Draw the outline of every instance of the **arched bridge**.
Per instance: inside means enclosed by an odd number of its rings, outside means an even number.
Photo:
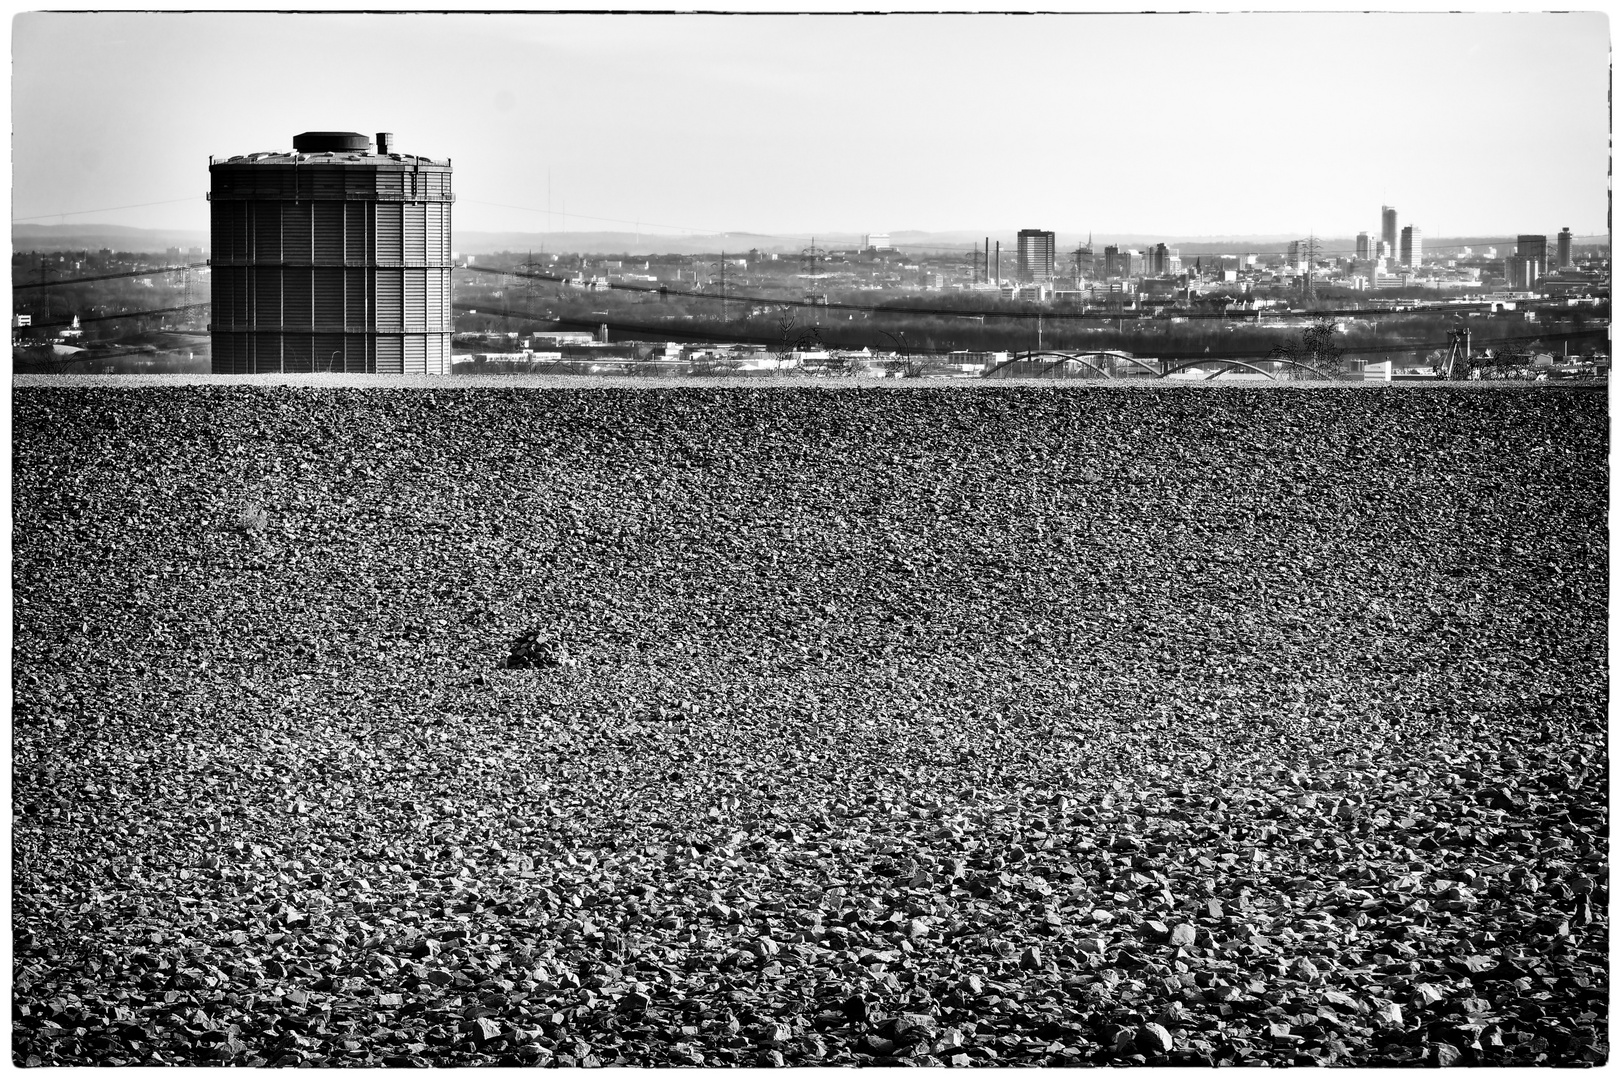
[[[1253,363],[1231,358],[1196,359],[1156,365],[1127,353],[1115,350],[1091,350],[1078,352],[1038,351],[1019,352],[985,372],[982,377],[992,377],[1013,365],[1043,359],[1052,361],[1039,370],[1036,377],[1041,377],[1066,364],[1077,363],[1104,378],[1114,376],[1094,361],[1106,357],[1125,361],[1140,367],[1156,378],[1164,378],[1181,371],[1201,365],[1218,364],[1223,366],[1208,377],[1214,378],[1230,368],[1242,368],[1275,380],[1273,373]],[[1268,357],[1269,361],[1307,370],[1324,379],[1333,379],[1329,375],[1310,365],[1284,357]]]
[[[992,377],[1004,369],[1017,364],[1045,358],[1052,360],[1038,372],[1038,378],[1067,363],[1078,363],[1105,378],[1112,377],[1109,371],[1097,365],[1094,360],[1108,357],[1121,360],[1137,365],[1157,377],[1160,373],[1157,367],[1128,353],[1114,350],[1091,350],[1083,352],[1031,351],[1017,353],[984,373],[982,377]]]

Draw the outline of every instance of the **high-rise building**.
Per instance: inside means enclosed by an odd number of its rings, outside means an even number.
[[[306,132],[294,137],[292,152],[255,153],[211,162],[212,372],[221,373],[340,371],[348,372],[449,374],[451,363],[451,162],[395,152],[390,133],[378,133],[376,147],[362,135],[349,132]]]
[[[1517,238],[1516,254],[1522,257],[1534,258],[1546,261],[1547,249],[1547,239],[1546,235],[1520,234]]]
[[[1021,229],[1017,235],[1019,271],[1027,280],[1050,281],[1056,274],[1056,242],[1054,232],[1033,229]]]
[[[1381,211],[1381,238],[1387,245],[1387,254],[1394,255],[1398,249],[1399,239],[1397,215],[1396,207],[1382,206]]]
[[[1356,238],[1355,258],[1360,261],[1369,261],[1377,257],[1376,242],[1367,232],[1360,232]]]
[[[1400,244],[1400,261],[1403,266],[1416,269],[1422,264],[1422,234],[1420,230],[1412,225],[1402,228]]]
[[[1557,238],[1557,266],[1562,269],[1570,267],[1573,263],[1572,250],[1572,233],[1568,226],[1562,229]]]
[[[1178,272],[1181,267],[1179,249],[1167,247],[1164,243],[1158,243],[1147,252],[1146,264],[1146,272],[1155,276],[1161,276]]]
[[[1121,267],[1120,250],[1116,245],[1107,245],[1104,249],[1104,272],[1107,277],[1121,276],[1123,272]]]
[[[1074,265],[1075,275],[1078,280],[1090,279],[1096,275],[1096,258],[1090,236],[1087,243],[1078,248],[1074,254]]]

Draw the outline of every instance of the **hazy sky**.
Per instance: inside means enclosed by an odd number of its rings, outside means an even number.
[[[549,181],[552,228],[578,230],[753,231],[794,237],[836,231],[1048,229],[1182,235],[1376,231],[1382,202],[1430,236],[1607,229],[1609,22],[1602,14],[1347,14],[730,16],[33,13],[13,19],[13,220],[206,229],[207,157],[287,148],[302,130],[395,131],[400,150],[454,160],[457,230],[546,230]]]

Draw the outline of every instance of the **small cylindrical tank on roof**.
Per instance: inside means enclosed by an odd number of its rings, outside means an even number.
[[[295,152],[304,153],[345,153],[349,152],[368,153],[372,147],[362,134],[350,132],[305,132],[295,136],[293,144]]]
[[[376,135],[376,141],[377,153],[380,155],[387,155],[391,153],[394,140],[394,135],[390,132],[378,132]]]

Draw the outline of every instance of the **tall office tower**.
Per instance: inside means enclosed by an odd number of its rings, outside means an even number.
[[[1369,261],[1376,257],[1375,240],[1366,232],[1360,232],[1356,238],[1356,259],[1360,261]]]
[[[362,134],[343,132],[306,132],[294,137],[292,152],[257,153],[211,162],[212,310],[212,372],[217,373],[312,372],[448,374],[451,364],[451,162],[395,152],[390,133],[378,133],[376,149]]]
[[[1054,232],[1032,229],[1021,229],[1017,235],[1018,264],[1021,275],[1028,280],[1051,281],[1056,273],[1056,245]]]
[[[1422,231],[1413,226],[1408,226],[1401,229],[1400,258],[1401,265],[1411,268],[1418,268],[1422,262]]]
[[[1396,207],[1382,206],[1381,211],[1381,238],[1388,246],[1388,254],[1394,255],[1398,250],[1399,239]]]
[[[1572,252],[1572,233],[1568,226],[1562,229],[1557,238],[1557,266],[1562,269],[1570,267],[1573,263]]]
[[[1517,239],[1516,254],[1522,257],[1536,258],[1545,262],[1547,253],[1547,239],[1546,235],[1520,234]]]
[[[1119,247],[1111,244],[1104,247],[1104,272],[1106,276],[1119,276],[1123,273],[1121,265],[1121,255]]]
[[[1303,261],[1301,252],[1302,246],[1300,241],[1296,240],[1289,243],[1287,255],[1287,265],[1298,270],[1302,267]]]

